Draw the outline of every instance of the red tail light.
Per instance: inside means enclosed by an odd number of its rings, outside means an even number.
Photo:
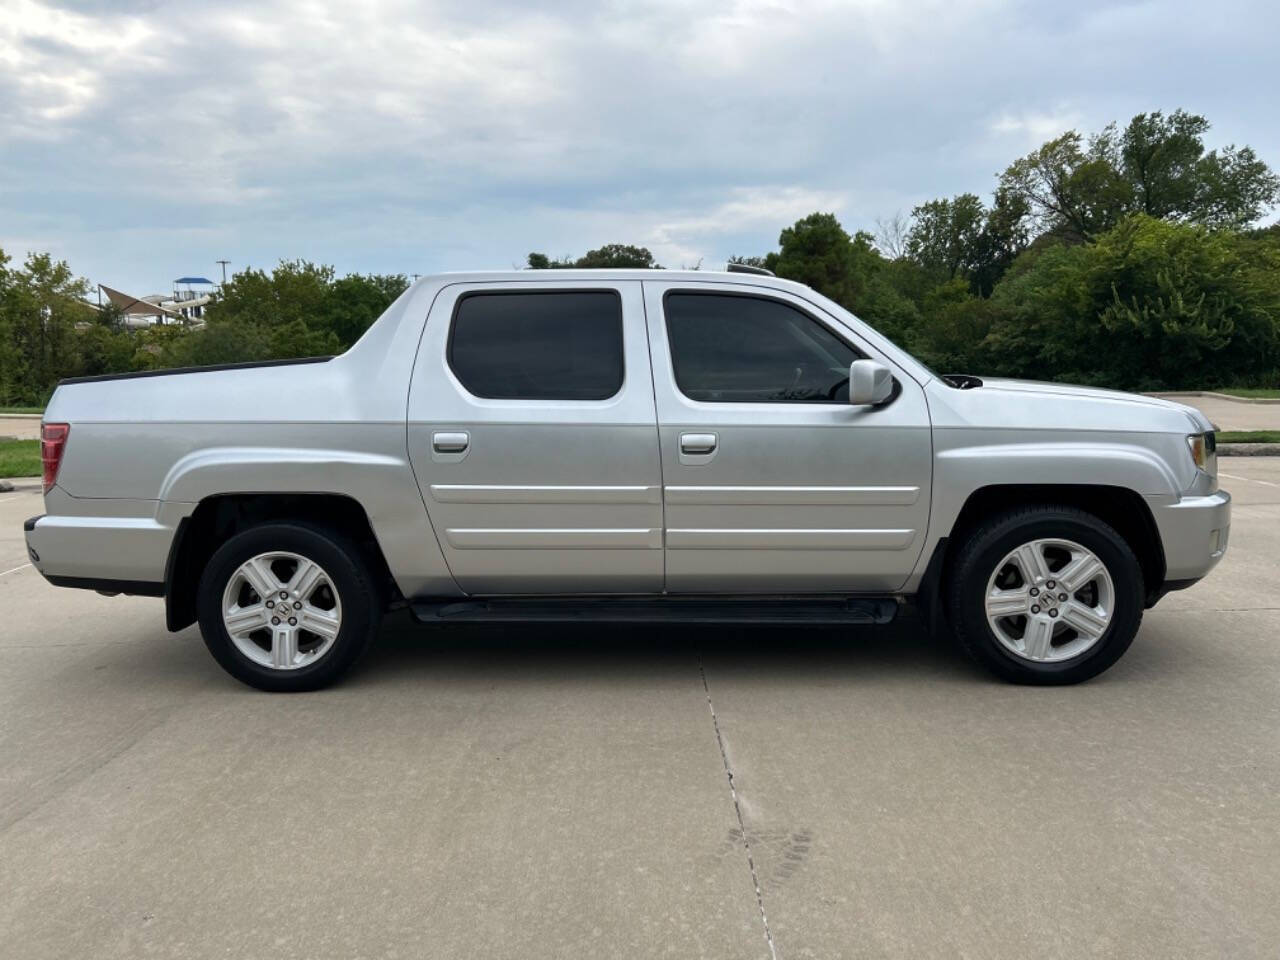
[[[46,494],[55,484],[69,433],[69,423],[41,423],[41,457],[43,469],[43,490]]]

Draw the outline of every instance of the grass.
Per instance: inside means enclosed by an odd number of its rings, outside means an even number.
[[[1213,391],[1229,395],[1254,399],[1280,399],[1280,388],[1245,388],[1227,387]]]
[[[0,439],[0,478],[21,477],[31,477],[40,475],[42,470],[40,458],[40,441],[33,439]]]
[[[1216,434],[1217,443],[1280,443],[1280,431],[1274,430],[1261,430],[1257,431],[1223,431]]]
[[[43,407],[6,406],[0,406],[0,416],[8,414],[43,414]]]

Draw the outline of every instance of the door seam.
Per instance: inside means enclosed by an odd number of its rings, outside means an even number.
[[[666,503],[666,488],[663,462],[662,441],[656,393],[656,379],[654,371],[653,347],[648,310],[648,298],[649,282],[641,281],[641,301],[645,330],[646,353],[648,358],[651,391],[653,402],[653,411],[657,458],[659,472],[660,514],[660,540],[662,555],[662,579],[660,591],[661,595],[667,595],[667,529],[665,513]]]

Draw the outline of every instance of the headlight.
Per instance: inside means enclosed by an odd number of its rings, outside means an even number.
[[[1216,436],[1214,431],[1208,431],[1202,434],[1188,436],[1187,441],[1193,462],[1198,469],[1212,476],[1216,474]]]

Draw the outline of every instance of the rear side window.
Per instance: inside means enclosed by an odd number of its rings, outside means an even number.
[[[617,394],[623,383],[624,371],[621,297],[616,291],[552,291],[466,294],[456,306],[448,349],[449,365],[468,391],[482,398],[548,400],[604,400]]]
[[[848,402],[849,365],[862,355],[807,314],[781,301],[745,295],[671,292],[663,300],[675,378],[680,391],[692,400],[711,402]]]

